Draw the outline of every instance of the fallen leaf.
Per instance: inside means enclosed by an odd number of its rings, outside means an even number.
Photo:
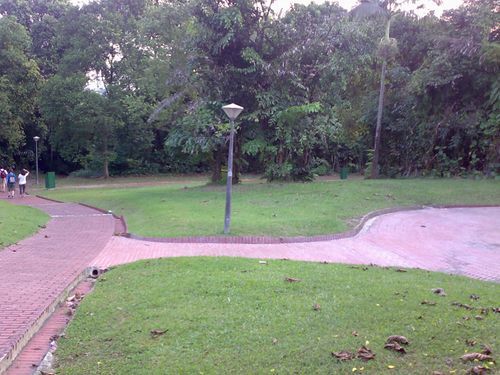
[[[471,346],[471,347],[476,345],[477,341],[470,339],[466,339],[465,341],[466,345]]]
[[[485,318],[480,315],[476,315],[475,318],[477,320],[482,320]]]
[[[480,308],[480,314],[485,315],[487,315],[489,311],[489,309],[487,308]]]
[[[500,313],[500,307],[492,307],[492,311],[495,313]]]
[[[169,330],[167,329],[163,330],[157,329],[153,329],[155,330],[151,330],[150,333],[152,337],[156,337],[160,336],[164,334]]]
[[[285,279],[284,280],[291,283],[294,282],[300,282],[301,280],[301,279],[289,277],[285,277]]]
[[[483,366],[476,366],[468,370],[467,374],[476,375],[481,375],[485,374],[491,370]]]
[[[493,360],[493,358],[489,355],[484,354],[480,353],[468,353],[470,354],[466,354],[461,357],[462,361],[466,362],[467,361],[472,361],[476,360],[480,361]]]
[[[259,261],[259,264],[266,265],[267,263],[267,261]]]
[[[443,288],[435,288],[430,290],[435,294],[437,294],[444,297],[445,296],[447,295],[444,290]]]
[[[352,333],[352,336],[356,336],[357,337],[359,335],[357,331],[352,331],[351,335]]]
[[[397,271],[395,272],[407,272],[407,270],[401,268],[399,268],[395,270]]]
[[[351,360],[354,358],[354,354],[350,352],[346,351],[342,351],[338,352],[333,352],[331,353],[333,357],[334,357],[340,361],[344,361]]]
[[[278,339],[277,338],[273,338],[272,340],[272,344],[274,345],[278,343]]]
[[[421,302],[422,305],[426,305],[435,306],[436,304],[436,302],[434,302],[425,300]]]
[[[486,355],[490,355],[492,354],[492,350],[491,347],[485,344],[482,345],[483,349],[481,353]]]
[[[395,342],[399,344],[408,345],[409,343],[408,339],[404,336],[396,335],[392,335],[388,337],[386,341],[386,344],[391,344],[389,343]]]
[[[468,297],[473,300],[478,300],[480,297],[478,295],[472,294]]]
[[[451,305],[464,308],[468,310],[472,310],[475,309],[471,306],[466,304],[464,304],[457,302],[453,302]]]
[[[393,365],[388,365],[387,367],[390,369],[394,369],[396,367]]]
[[[432,375],[443,375],[445,374],[439,371],[434,371],[433,370]]]
[[[363,346],[357,350],[357,358],[362,359],[360,360],[366,361],[371,360],[375,358],[375,353],[373,353],[370,349],[365,346]]]
[[[451,358],[446,358],[445,361],[446,365],[450,367],[453,366],[453,359]]]
[[[402,347],[401,347],[399,343],[395,342],[390,342],[392,343],[386,343],[384,346],[384,348],[398,352],[404,354],[406,354],[406,350]]]
[[[313,303],[313,310],[318,311],[322,308],[321,307],[319,304],[315,303],[314,305]]]

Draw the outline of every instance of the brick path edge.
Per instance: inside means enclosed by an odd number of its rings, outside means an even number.
[[[60,305],[69,296],[70,292],[76,288],[78,284],[88,277],[92,267],[88,267],[76,277],[52,303],[42,312],[38,318],[27,330],[24,334],[16,343],[0,360],[0,374],[6,372],[31,339],[40,329],[44,324],[52,315]]]
[[[363,228],[367,221],[375,217],[396,212],[419,210],[429,208],[436,208],[440,209],[447,208],[470,208],[493,207],[500,207],[500,205],[481,205],[423,205],[391,207],[370,212],[362,217],[358,224],[354,228],[344,232],[332,234],[309,236],[279,237],[269,236],[202,236],[180,237],[167,237],[163,238],[157,237],[145,237],[126,232],[119,235],[132,239],[154,242],[167,243],[203,243],[236,244],[272,244],[317,242],[348,238],[356,236]],[[127,228],[125,218],[121,216],[125,226]],[[87,207],[97,209],[97,208],[87,205]],[[102,209],[102,212],[108,212]]]

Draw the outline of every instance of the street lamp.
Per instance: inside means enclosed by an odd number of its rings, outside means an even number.
[[[37,145],[40,138],[39,136],[34,136],[33,139],[35,141],[35,145],[36,163],[36,183],[38,186],[39,182],[39,178],[38,165],[38,149]]]
[[[235,130],[234,125],[234,121],[242,111],[244,108],[233,103],[222,107],[227,116],[229,117],[231,126],[228,159],[227,185],[226,186],[226,202],[225,213],[224,230],[224,234],[228,234],[230,230],[231,212],[232,179],[233,153],[234,138]]]

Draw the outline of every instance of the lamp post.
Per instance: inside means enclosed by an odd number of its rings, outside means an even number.
[[[222,107],[227,116],[229,117],[231,126],[228,159],[228,170],[227,175],[226,196],[225,216],[224,227],[224,234],[228,234],[230,230],[231,212],[232,185],[232,174],[233,158],[234,136],[235,132],[234,121],[236,119],[243,109],[244,108],[233,103]]]
[[[40,138],[39,136],[34,136],[33,139],[35,141],[35,145],[36,163],[36,183],[38,186],[39,182],[39,178],[38,165],[38,149],[37,145]]]

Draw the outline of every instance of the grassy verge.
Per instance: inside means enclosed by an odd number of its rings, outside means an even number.
[[[111,270],[100,279],[93,293],[83,300],[56,353],[60,374],[291,374],[351,374],[353,370],[370,374],[429,374],[433,371],[462,374],[475,364],[465,364],[459,359],[464,353],[481,351],[481,344],[489,344],[497,361],[500,342],[500,315],[489,309],[487,314],[481,314],[479,307],[497,307],[500,285],[460,277],[415,270],[402,273],[392,269],[325,264],[284,261],[268,261],[268,265],[261,265],[257,260],[226,258],[178,258],[142,261]],[[364,344],[377,355],[369,363],[356,359],[340,363],[330,353],[345,350],[354,352]],[[403,335],[410,340],[406,356],[383,348],[389,335]],[[432,293],[431,288],[443,287],[448,296],[442,297]],[[474,306],[474,311],[451,305],[453,301]],[[163,335],[152,336],[151,330],[167,331]],[[285,277],[299,278],[300,282],[286,282]],[[495,372],[495,363],[483,363]],[[466,340],[477,342],[473,347],[467,345]],[[319,310],[313,309],[313,304],[320,304]],[[420,304],[425,300],[436,304]],[[471,294],[480,298],[472,301]],[[479,314],[483,320],[474,319]]]
[[[5,247],[31,235],[38,231],[39,227],[47,222],[49,217],[44,213],[36,209],[28,207],[13,205],[0,200],[0,250]]]
[[[265,235],[286,236],[322,234],[343,231],[354,225],[359,218],[370,211],[388,207],[421,204],[500,204],[500,182],[494,181],[412,179],[408,180],[353,180],[307,183],[270,184],[264,183],[245,183],[234,188],[231,234],[236,235]],[[175,184],[129,188],[69,189],[44,192],[47,197],[68,201],[82,202],[113,211],[120,215],[125,215],[131,232],[145,236],[161,237],[168,236],[217,235],[222,233],[225,198],[225,186],[201,186],[202,182],[194,182],[190,184]]]

